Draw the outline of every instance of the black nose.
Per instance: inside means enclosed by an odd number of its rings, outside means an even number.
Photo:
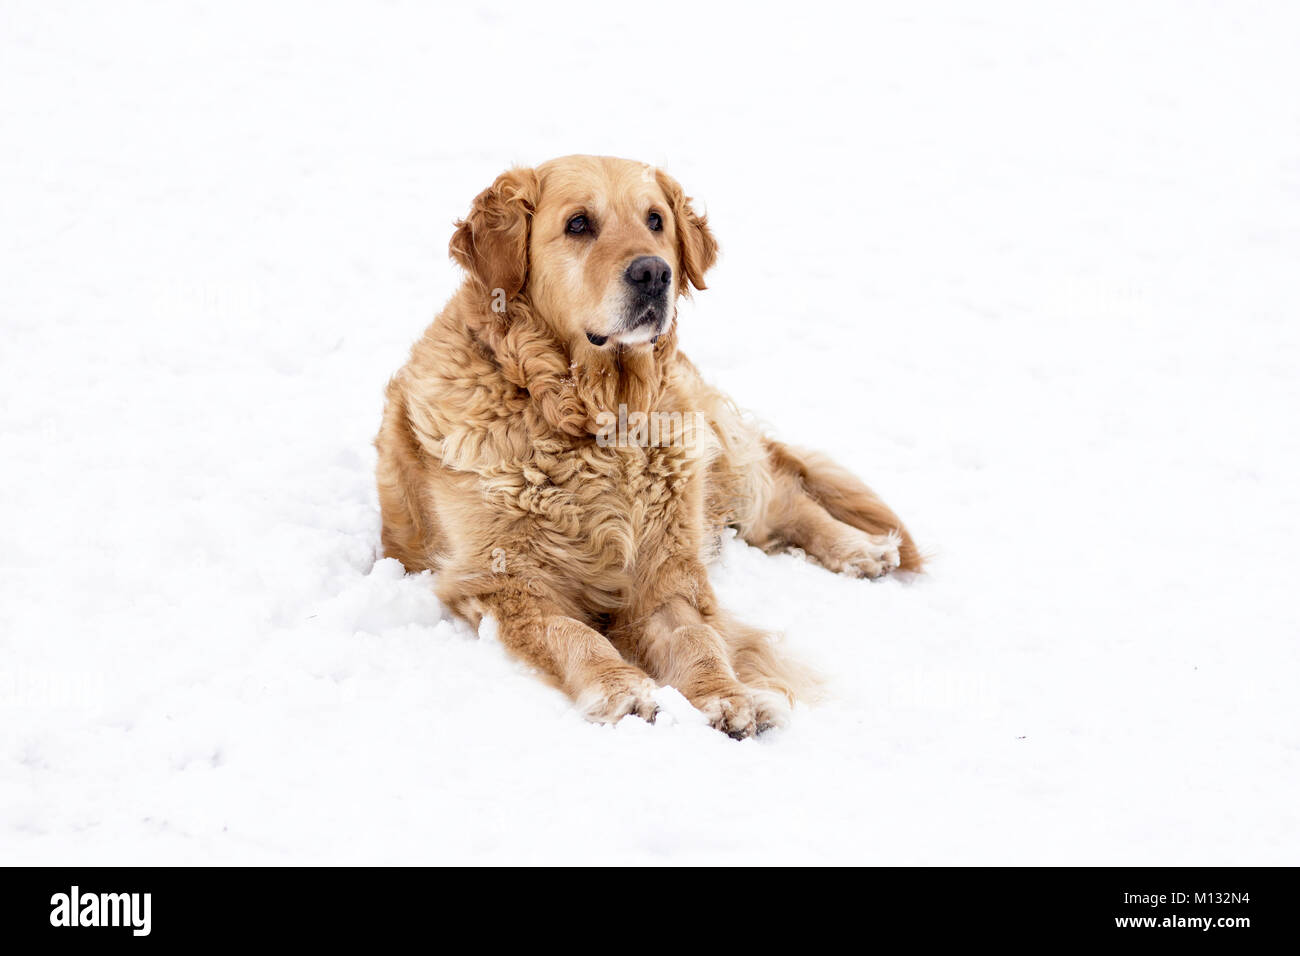
[[[663,258],[656,256],[640,256],[633,260],[624,273],[624,279],[633,288],[646,295],[655,296],[666,292],[671,281],[671,267]]]

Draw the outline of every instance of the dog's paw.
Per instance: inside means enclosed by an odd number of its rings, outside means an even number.
[[[752,736],[759,732],[758,716],[753,697],[749,691],[741,685],[718,694],[709,696],[695,703],[696,707],[706,716],[711,726],[738,740]]]
[[[791,715],[791,705],[783,694],[766,690],[753,690],[751,694],[755,709],[756,733],[761,734],[770,729],[788,726]]]
[[[856,537],[854,545],[843,557],[841,566],[838,570],[856,577],[877,578],[899,567],[901,562],[899,551],[902,537],[895,532],[882,535],[876,535],[860,532]]]
[[[587,720],[598,723],[616,723],[625,716],[632,714],[653,724],[659,712],[659,706],[654,697],[657,687],[654,681],[636,671],[625,674],[620,674],[604,679],[578,697],[577,706]]]

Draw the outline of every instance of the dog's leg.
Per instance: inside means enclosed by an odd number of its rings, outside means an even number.
[[[816,561],[835,571],[874,578],[895,568],[913,571],[921,571],[923,560],[904,524],[868,487],[846,470],[823,456],[796,450],[777,442],[768,442],[768,465],[772,480],[772,493],[762,518],[746,537],[750,542],[767,548],[787,545],[800,548]]]
[[[674,596],[667,599],[641,621],[630,638],[632,656],[662,683],[673,686],[709,719],[712,726],[739,740],[763,729],[753,692],[739,680],[730,660],[727,644],[721,634],[706,621],[698,609],[685,596]]]
[[[523,586],[505,586],[473,601],[482,613],[490,614],[497,622],[500,639],[509,650],[550,677],[573,699],[584,716],[595,722],[615,722],[629,713],[653,722],[659,709],[653,697],[657,685],[646,673],[626,661],[604,636],[576,619],[563,613],[555,604],[534,594]]]
[[[710,720],[713,727],[740,739],[786,721],[796,685],[804,687],[803,671],[781,660],[763,633],[739,624],[718,608],[704,566],[694,559],[677,559],[660,566],[638,591],[639,601],[610,633],[610,639],[628,659],[636,662],[661,683],[673,686]]]
[[[771,550],[787,547],[798,548],[813,560],[832,571],[859,577],[876,578],[900,566],[901,536],[896,532],[884,534],[871,534],[832,517],[826,509],[796,487],[782,490],[778,482],[777,491],[784,497],[770,512],[772,523],[762,541],[764,547]]]

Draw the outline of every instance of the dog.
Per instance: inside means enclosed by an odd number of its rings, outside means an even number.
[[[866,485],[828,459],[770,439],[704,378],[677,346],[678,299],[700,289],[718,254],[717,241],[676,180],[647,164],[607,157],[571,156],[501,174],[455,225],[449,254],[467,272],[463,283],[389,383],[376,449],[383,552],[414,572],[432,570],[438,599],[474,627],[490,616],[504,645],[569,695],[588,720],[613,723],[630,714],[654,721],[658,685],[673,686],[719,730],[741,739],[786,722],[796,697],[809,693],[812,677],[780,654],[769,635],[719,608],[705,570],[727,528],[766,551],[796,550],[834,572],[872,579],[896,569],[920,572],[923,560],[902,522]]]

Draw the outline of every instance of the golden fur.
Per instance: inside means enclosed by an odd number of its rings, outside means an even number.
[[[641,163],[577,155],[504,173],[478,197],[451,239],[450,253],[469,273],[463,285],[414,347],[407,365],[391,380],[377,444],[383,551],[412,571],[433,569],[438,598],[472,623],[491,615],[506,646],[565,690],[592,720],[614,721],[629,713],[653,720],[656,684],[672,684],[724,732],[741,738],[780,721],[806,681],[800,669],[779,658],[766,634],[737,621],[717,606],[705,569],[726,526],[765,549],[797,548],[830,569],[871,578],[897,567],[919,571],[922,560],[902,523],[864,484],[823,457],[796,450],[764,436],[677,351],[676,301],[700,288],[718,250],[708,226],[673,179]],[[638,256],[659,256],[672,268],[664,330],[653,340],[620,339],[616,305],[625,271]],[[619,408],[668,416],[661,440],[604,440]],[[702,423],[692,436],[682,421]]]

